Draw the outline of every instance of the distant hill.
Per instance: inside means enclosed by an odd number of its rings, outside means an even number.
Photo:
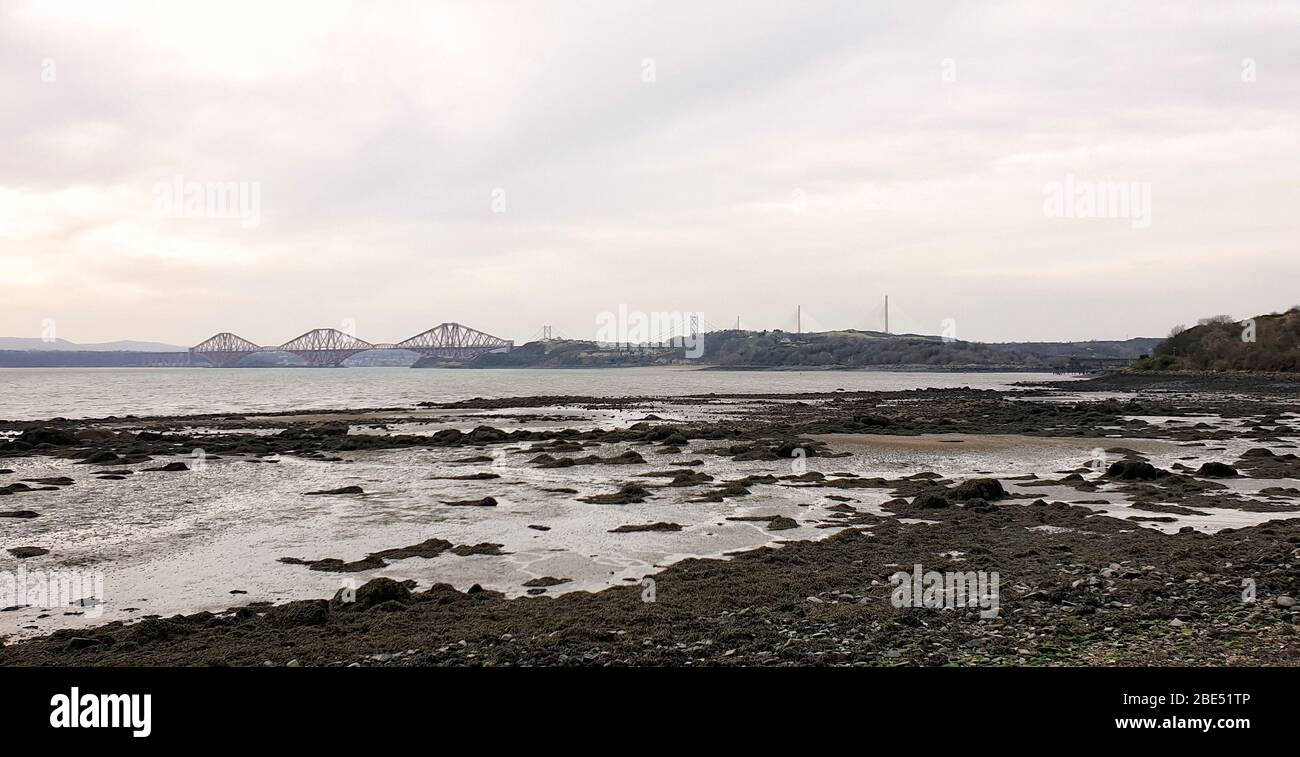
[[[1156,337],[1139,337],[1126,340],[1097,340],[1073,342],[1018,342],[992,343],[990,346],[1051,357],[1084,357],[1134,360],[1150,354],[1164,339]]]
[[[33,337],[0,337],[0,350],[31,351],[84,351],[107,352],[133,351],[150,352],[185,352],[189,348],[162,343],[145,341],[127,340],[100,343],[80,344],[63,339],[47,340]]]
[[[702,356],[688,361],[680,344],[672,348],[637,347],[618,349],[591,341],[555,340],[527,343],[509,352],[483,355],[464,365],[476,368],[524,368],[613,367],[679,363],[737,369],[768,368],[844,368],[895,367],[899,368],[1045,370],[1067,367],[1071,358],[1088,357],[1131,359],[1140,356],[1161,340],[1137,339],[1120,342],[1092,342],[993,344],[948,340],[935,336],[850,330],[798,334],[780,331],[729,330],[705,333]],[[414,367],[446,366],[444,361],[424,359]]]
[[[1175,327],[1168,338],[1155,348],[1149,358],[1134,363],[1132,367],[1139,370],[1255,371],[1260,372],[1300,372],[1300,305],[1282,313],[1275,313],[1237,322],[1226,315],[1203,319],[1194,328]]]
[[[589,367],[623,367],[668,364],[685,360],[681,349],[671,350],[631,349],[617,350],[602,346],[593,341],[571,340],[548,340],[525,343],[507,352],[494,352],[481,355],[469,362],[454,364],[460,367],[485,368],[566,368]],[[450,366],[450,362],[434,357],[419,359],[412,367],[418,368]]]
[[[979,343],[943,339],[936,336],[887,334],[882,332],[850,330],[797,334],[779,331],[755,332],[730,330],[706,334],[703,361],[725,367],[838,367],[905,366],[950,368],[971,367],[1039,368],[1046,362],[1038,356]]]

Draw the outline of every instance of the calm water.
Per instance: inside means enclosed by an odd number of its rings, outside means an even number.
[[[654,396],[717,393],[776,393],[966,387],[999,389],[1018,381],[1062,379],[1052,374],[1006,373],[704,371],[691,368],[659,367],[651,368],[544,370],[480,370],[377,368],[313,369],[148,369],[118,368],[0,369],[0,419],[92,418],[113,415],[174,415],[200,413],[411,406],[422,401],[448,401],[479,397],[506,397],[535,395]]]

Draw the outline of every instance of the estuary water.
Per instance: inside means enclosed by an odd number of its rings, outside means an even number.
[[[92,418],[129,415],[148,416],[235,412],[261,412],[322,409],[409,407],[419,402],[444,402],[480,397],[515,397],[537,395],[628,396],[676,396],[702,394],[782,393],[972,387],[1002,390],[1016,382],[1065,378],[1047,373],[921,372],[897,371],[720,371],[681,366],[611,369],[512,369],[490,370],[384,368],[305,369],[301,368],[245,368],[223,369],[183,368],[0,368],[0,419]]]

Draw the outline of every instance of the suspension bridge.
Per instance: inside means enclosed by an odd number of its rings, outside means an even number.
[[[447,322],[396,343],[371,343],[335,328],[314,329],[278,346],[262,346],[230,332],[220,332],[188,350],[190,359],[200,358],[214,367],[234,367],[250,355],[257,353],[281,352],[295,355],[313,367],[339,367],[352,355],[375,350],[406,350],[423,356],[451,360],[468,360],[485,353],[511,350],[515,343],[454,322]]]

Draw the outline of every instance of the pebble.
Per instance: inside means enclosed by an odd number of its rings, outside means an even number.
[[[1295,598],[1285,595],[1279,595],[1274,600],[1277,605],[1281,607],[1292,607],[1296,605],[1296,602]]]
[[[296,659],[289,661],[286,665],[286,667],[301,667],[300,661]]]

